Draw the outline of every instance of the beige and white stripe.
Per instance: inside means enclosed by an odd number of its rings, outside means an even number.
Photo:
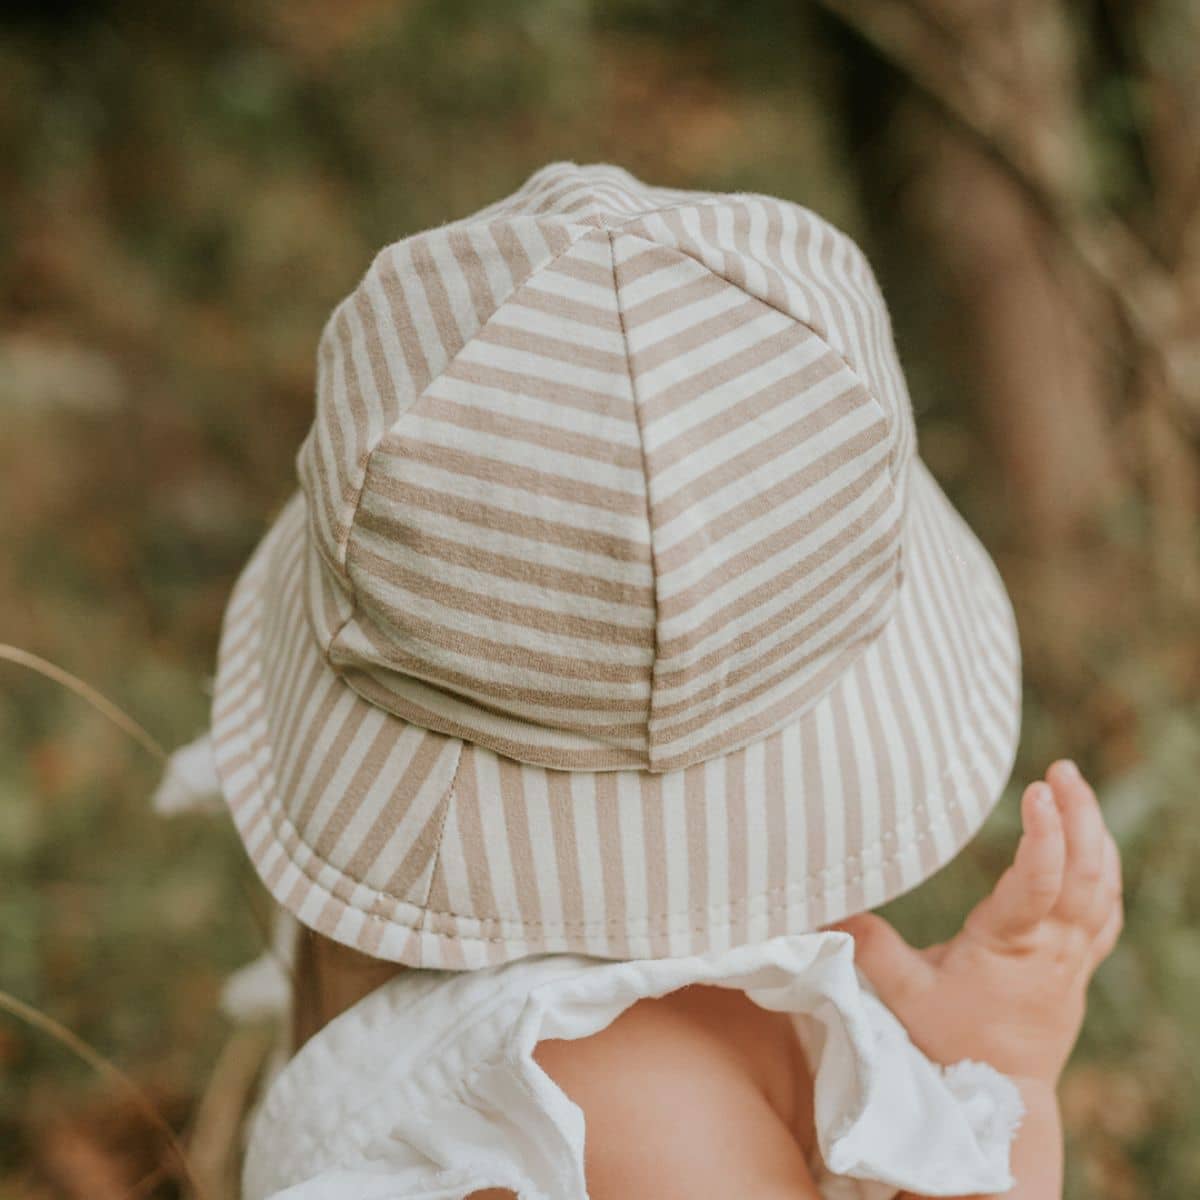
[[[916,458],[911,412],[882,299],[860,251],[807,209],[765,196],[653,189],[613,166],[553,163],[488,210],[387,248],[331,319],[320,344],[317,419],[299,457],[301,485],[237,583],[223,631],[213,718],[219,770],[247,849],[273,894],[312,927],[375,955],[416,965],[465,968],[558,949],[621,957],[687,953],[814,927],[901,893],[944,863],[978,826],[1007,779],[1019,721],[1019,657],[1011,610],[994,566]]]

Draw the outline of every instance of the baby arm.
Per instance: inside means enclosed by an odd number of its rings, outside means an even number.
[[[1060,1200],[1062,1193],[1062,1135],[1056,1092],[1058,1078],[1077,1037],[1085,1010],[1085,995],[1090,976],[1114,946],[1123,924],[1120,860],[1093,791],[1071,762],[1059,761],[1022,798],[1023,835],[1013,862],[991,893],[972,911],[959,934],[949,942],[919,950],[910,947],[882,917],[866,913],[838,924],[856,937],[856,961],[924,1053],[944,1065],[966,1058],[985,1061],[1014,1079],[1021,1091],[1027,1111],[1013,1148],[1012,1169],[1017,1185],[1005,1194],[1011,1200]]]
[[[796,1047],[789,1023],[779,1014],[765,1014],[744,995],[701,986],[638,1002],[596,1035],[574,1041],[544,1040],[535,1049],[536,1060],[586,1114],[585,1165],[588,1195],[594,1200],[699,1200],[741,1197],[756,1200],[820,1200],[808,1169],[805,1151],[792,1129],[796,1116],[788,1088],[777,1085],[794,1082],[790,1071],[763,1071],[763,1064]]]

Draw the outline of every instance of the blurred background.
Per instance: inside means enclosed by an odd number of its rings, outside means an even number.
[[[346,0],[8,1],[0,29],[0,638],[76,673],[135,716],[169,749],[203,731],[221,609],[239,568],[294,484],[293,458],[311,417],[315,344],[325,317],[383,244],[491,203],[551,159],[615,161],[655,185],[774,193],[817,209],[866,247],[890,304],[927,462],[996,557],[1015,602],[1025,653],[1025,725],[1015,781],[981,838],[935,880],[893,906],[892,916],[919,941],[948,935],[1011,854],[1019,784],[1069,753],[1095,778],[1127,860],[1128,932],[1094,983],[1089,1021],[1064,1083],[1071,1200],[1200,1196],[1200,63],[1200,12],[1190,0],[739,0]],[[156,818],[147,807],[161,763],[75,696],[11,662],[0,662],[0,992],[31,1009],[0,1012],[0,1198],[109,1200],[189,1194],[148,1101],[189,1149],[210,1198],[233,1196],[234,1123],[262,1055],[264,1031],[230,1026],[217,1007],[222,979],[261,951],[267,904],[222,817]]]

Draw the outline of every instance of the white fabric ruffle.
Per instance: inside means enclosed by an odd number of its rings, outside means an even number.
[[[310,1040],[271,1082],[251,1125],[244,1177],[245,1200],[456,1200],[488,1187],[512,1189],[522,1200],[585,1200],[583,1113],[536,1063],[532,1051],[542,1038],[582,1038],[600,1031],[641,997],[661,996],[693,982],[738,988],[765,1009],[790,1013],[814,1075],[814,1104],[819,1156],[812,1168],[823,1196],[832,1200],[887,1200],[903,1189],[927,1196],[997,1193],[1010,1188],[1009,1151],[1023,1108],[1015,1084],[986,1064],[964,1062],[943,1070],[924,1056],[854,969],[852,937],[840,931],[781,936],[766,942],[687,958],[617,961],[553,954],[475,972],[406,971],[355,1005]]]
[[[151,799],[151,806],[159,815],[172,816],[186,812],[217,812],[223,810],[224,804],[210,736],[206,733],[174,751],[168,757],[159,783]]]

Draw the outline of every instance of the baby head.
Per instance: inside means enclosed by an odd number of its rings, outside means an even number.
[[[977,829],[1007,781],[1019,725],[1019,653],[1011,609],[993,564],[918,459],[912,413],[882,296],[860,250],[807,208],[756,193],[711,193],[650,186],[615,165],[551,162],[513,193],[472,215],[387,246],[332,316],[320,341],[316,420],[298,456],[300,484],[239,579],[223,626],[212,733],[221,782],[252,860],[274,896],[306,926],[352,952],[407,966],[470,969],[549,951],[626,958],[686,955],[818,928],[907,891],[952,857]]]

